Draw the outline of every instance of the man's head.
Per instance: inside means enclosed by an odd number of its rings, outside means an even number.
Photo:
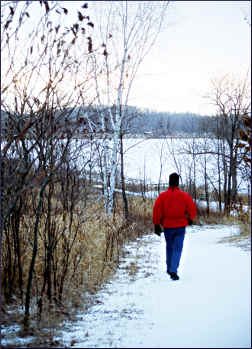
[[[174,186],[179,186],[179,175],[176,173],[172,173],[169,177],[169,186],[176,187]]]

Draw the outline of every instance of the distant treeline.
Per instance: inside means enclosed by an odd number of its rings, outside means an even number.
[[[123,125],[126,133],[150,133],[154,136],[159,136],[184,134],[188,135],[208,133],[212,133],[214,129],[214,118],[210,116],[205,115],[205,116],[188,112],[184,113],[168,112],[160,112],[149,110],[148,109],[135,111],[137,117],[131,117],[134,107],[129,114],[129,120],[125,120]]]
[[[154,137],[170,135],[197,135],[210,134],[214,133],[215,117],[206,115],[204,116],[188,112],[184,113],[170,112],[160,112],[147,109],[142,109],[132,106],[127,106],[125,109],[125,115],[122,121],[122,125],[121,130],[124,135],[135,134],[141,135],[147,133]],[[99,133],[101,128],[100,119],[98,116],[98,108],[93,106],[86,107],[81,107],[77,108],[60,110],[55,111],[54,115],[56,127],[60,125],[61,131],[63,125],[65,131],[77,126],[77,133],[83,136],[87,133]],[[10,124],[18,123],[20,131],[30,115],[25,114],[21,115],[11,112],[1,111],[2,123],[2,136],[10,129]],[[112,131],[111,122],[111,115],[115,116],[115,112],[113,108],[103,107],[99,109],[99,113],[104,113],[104,118],[107,132]]]

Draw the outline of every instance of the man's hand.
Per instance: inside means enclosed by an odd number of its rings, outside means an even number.
[[[189,218],[188,219],[188,223],[189,225],[193,225],[193,221]]]
[[[161,227],[159,226],[161,225],[155,225],[155,231],[154,231],[156,235],[160,236],[162,231]]]

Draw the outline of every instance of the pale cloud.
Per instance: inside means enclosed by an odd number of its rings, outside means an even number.
[[[246,75],[251,63],[251,29],[244,19],[244,13],[250,13],[251,2],[247,1],[179,1],[173,3],[172,14],[169,20],[173,21],[173,25],[167,25],[165,30],[161,34],[156,44],[141,66],[131,97],[131,103],[157,110],[168,111],[189,111],[204,114],[214,114],[215,110],[203,97],[208,91],[211,79],[216,76],[221,76],[227,73],[233,73],[242,77]]]

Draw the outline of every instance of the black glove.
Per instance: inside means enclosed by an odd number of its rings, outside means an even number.
[[[193,221],[189,218],[188,219],[188,225],[193,225]]]
[[[161,227],[159,226],[161,225],[155,225],[155,231],[154,231],[156,235],[160,236],[162,231]]]

